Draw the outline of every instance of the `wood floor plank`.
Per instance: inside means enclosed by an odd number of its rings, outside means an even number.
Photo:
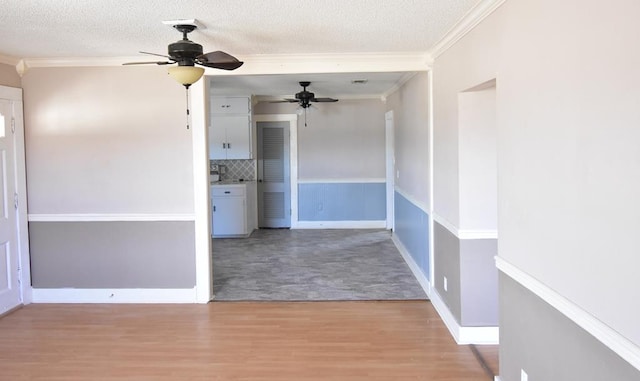
[[[207,305],[30,305],[0,319],[0,379],[5,380],[255,380],[441,380],[471,381],[488,379],[468,346],[457,346],[430,303],[426,301],[408,302],[373,302],[211,303]]]

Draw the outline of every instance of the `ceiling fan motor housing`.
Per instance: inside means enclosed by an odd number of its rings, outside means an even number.
[[[309,92],[305,90],[305,91],[300,92],[295,94],[295,98],[299,100],[309,100],[314,99],[315,95],[314,93],[310,92]]]
[[[295,98],[300,101],[300,106],[303,108],[307,108],[310,106],[310,102],[313,98],[314,100],[315,94],[313,93],[305,90],[303,91],[295,94]]]
[[[180,66],[194,66],[195,62],[195,59],[203,54],[203,47],[199,44],[189,40],[181,40],[168,45],[168,53],[170,57],[177,61]]]
[[[179,24],[172,26],[177,30],[183,34],[183,39],[174,43],[168,45],[168,52],[169,56],[178,62],[179,66],[194,66],[196,58],[203,54],[203,46],[192,41],[187,38],[187,34],[191,32],[197,28],[197,26],[192,24]]]

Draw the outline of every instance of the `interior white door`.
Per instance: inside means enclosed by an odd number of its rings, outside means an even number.
[[[0,314],[21,304],[18,239],[17,233],[16,202],[17,196],[15,174],[15,146],[12,121],[14,114],[12,101],[0,98]]]

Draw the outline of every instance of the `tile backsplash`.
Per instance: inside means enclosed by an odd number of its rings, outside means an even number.
[[[222,165],[226,166],[226,173],[220,175],[220,180],[234,180],[238,179],[249,180],[255,180],[256,174],[256,160],[210,160],[210,166],[214,164]]]

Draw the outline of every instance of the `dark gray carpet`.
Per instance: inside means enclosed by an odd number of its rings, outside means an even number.
[[[390,232],[382,230],[255,230],[251,237],[244,239],[213,239],[214,296],[216,301],[315,301],[338,300],[404,300],[427,299],[425,294],[391,240]]]

